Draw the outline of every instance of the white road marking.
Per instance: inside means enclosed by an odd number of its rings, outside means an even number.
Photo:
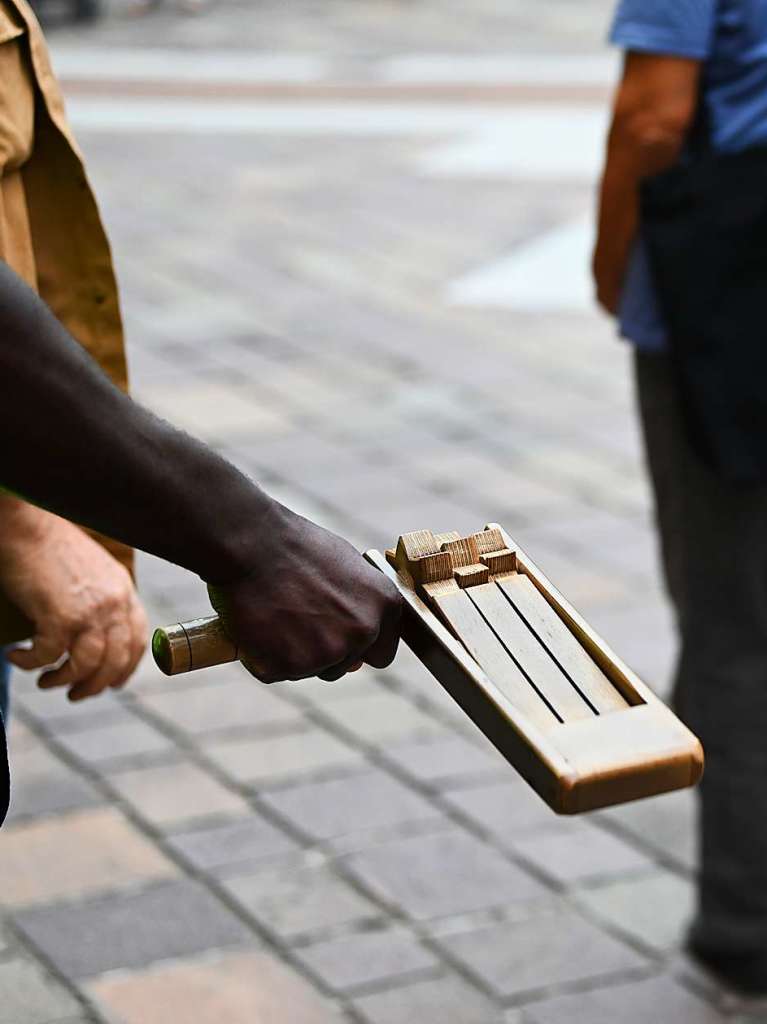
[[[534,129],[536,118],[542,116],[554,131],[571,117],[577,117],[580,107],[560,108],[555,116],[546,120],[546,111],[536,106],[498,109],[494,104],[403,104],[354,102],[318,103],[229,101],[141,97],[75,96],[69,98],[67,106],[70,118],[76,127],[97,131],[215,133],[314,135],[349,134],[357,136],[421,135],[426,143],[431,141],[428,136],[452,136],[475,133],[486,139],[498,131],[508,136],[523,132],[526,144],[543,146],[553,154],[544,159],[550,163],[554,156],[555,138]]]
[[[607,127],[607,110],[597,107],[536,106],[532,107],[516,107],[475,132],[469,137],[432,149],[423,155],[419,163],[423,173],[439,177],[522,178],[542,181],[595,180],[601,162]]]
[[[587,55],[567,55],[506,53],[489,56],[471,56],[444,54],[411,54],[384,60],[378,67],[378,76],[385,81],[398,84],[486,85],[579,86],[608,87],[617,81],[621,56],[613,51]]]
[[[166,84],[170,83],[253,84],[264,83],[312,84],[330,78],[331,64],[328,59],[307,54],[272,54],[259,51],[248,52],[153,49],[133,49],[69,47],[54,47],[52,51],[55,71],[62,79],[71,78],[92,81],[117,81]]]
[[[590,312],[594,310],[593,289],[589,269],[594,237],[593,215],[589,214],[552,230],[517,248],[507,256],[477,269],[452,283],[447,290],[446,297],[450,304],[507,308],[530,313],[559,312]]]

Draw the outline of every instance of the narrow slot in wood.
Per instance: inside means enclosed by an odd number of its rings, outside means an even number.
[[[429,588],[429,600],[448,626],[470,654],[509,701],[541,730],[548,731],[561,724],[560,720],[510,657],[502,644],[469,598],[469,591],[459,589],[453,581],[449,581],[453,586],[449,589],[445,586],[442,593],[438,593],[439,583]]]
[[[509,657],[513,659],[524,674],[534,685],[562,722],[566,723],[597,716],[597,712],[574,686],[541,642],[527,626],[495,583],[491,583],[474,587],[466,591],[483,618],[500,641]]]
[[[508,600],[572,682],[600,714],[627,709],[630,705],[587,653],[567,626],[558,616],[528,577],[523,574],[512,574],[497,579],[496,583]]]

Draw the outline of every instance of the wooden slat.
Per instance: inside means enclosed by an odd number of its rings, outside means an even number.
[[[466,593],[499,639],[506,651],[507,659],[511,657],[555,711],[564,723],[595,717],[596,713],[573,685],[540,641],[531,631],[494,582],[470,588]]]
[[[591,658],[565,624],[538,591],[530,579],[522,574],[511,574],[497,579],[496,583],[542,643],[556,659],[564,671],[600,714],[627,709],[629,704]]]
[[[510,657],[497,637],[469,598],[470,591],[461,590],[456,587],[445,587],[443,593],[438,593],[436,584],[430,596],[431,603],[468,651],[504,695],[541,730],[548,731],[562,723],[547,706]]]

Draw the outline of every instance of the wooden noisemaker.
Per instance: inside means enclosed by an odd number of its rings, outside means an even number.
[[[468,537],[422,531],[401,536],[395,551],[367,551],[365,558],[394,582],[405,600],[402,639],[502,754],[557,813],[573,814],[694,785],[703,773],[703,753],[699,741],[649,689],[612,652],[501,528],[494,524]],[[237,659],[237,650],[226,637],[217,617],[155,631],[152,648],[159,666],[170,675]]]

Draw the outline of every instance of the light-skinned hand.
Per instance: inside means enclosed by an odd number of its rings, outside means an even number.
[[[147,621],[128,571],[101,546],[79,528],[50,513],[4,496],[0,504],[0,588],[35,625],[36,631],[29,648],[9,651],[9,662],[24,670],[47,669],[39,676],[38,685],[44,689],[68,687],[70,700],[78,701],[124,685],[139,663],[147,644]]]

